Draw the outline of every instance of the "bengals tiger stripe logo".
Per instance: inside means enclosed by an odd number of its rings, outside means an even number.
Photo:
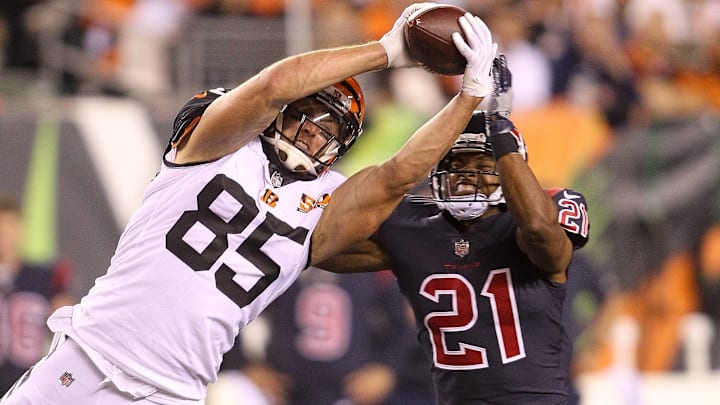
[[[326,193],[315,199],[305,194],[302,195],[299,205],[297,209],[299,212],[306,213],[310,212],[313,208],[325,208],[330,201],[331,195]]]

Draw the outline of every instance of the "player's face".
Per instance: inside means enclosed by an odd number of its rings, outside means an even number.
[[[459,172],[449,174],[450,192],[452,196],[472,195],[478,192],[488,196],[499,186],[499,177],[495,174],[495,161],[493,157],[488,154],[469,152],[456,154],[450,162],[449,166],[451,172]]]
[[[330,146],[327,142],[334,137],[339,139],[340,124],[335,116],[329,112],[328,108],[324,104],[313,100],[303,99],[291,104],[286,111],[284,115],[283,126],[283,133],[287,138],[295,140],[295,145],[308,154],[312,156],[316,154],[325,147]]]

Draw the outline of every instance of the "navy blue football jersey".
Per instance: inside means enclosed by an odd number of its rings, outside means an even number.
[[[391,257],[400,289],[410,302],[417,322],[419,341],[432,362],[432,371],[439,401],[443,405],[494,404],[561,404],[567,401],[568,368],[571,355],[571,345],[562,326],[562,309],[567,286],[544,279],[539,270],[521,250],[516,242],[517,223],[507,211],[476,222],[461,223],[434,204],[407,197],[381,227],[376,236],[378,243]],[[572,190],[561,189],[548,192],[558,204],[560,221],[577,248],[587,241],[588,222],[584,198]]]

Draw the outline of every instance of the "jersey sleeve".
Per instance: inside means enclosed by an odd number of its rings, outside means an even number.
[[[167,149],[175,147],[190,135],[197,125],[201,117],[211,103],[222,95],[230,91],[230,89],[224,88],[214,88],[216,89],[206,90],[199,93],[194,96],[181,108],[174,120],[172,134]]]
[[[589,230],[590,226],[586,201],[584,197],[581,193],[571,189],[563,188],[553,188],[546,191],[554,200],[559,210],[558,221],[565,231],[576,249],[583,247],[587,242],[589,238]]]

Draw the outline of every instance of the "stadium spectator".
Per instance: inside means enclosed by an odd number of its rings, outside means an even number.
[[[66,260],[48,264],[29,263],[22,258],[23,222],[19,203],[15,198],[8,195],[1,195],[0,200],[0,392],[5,392],[23,374],[25,370],[40,359],[45,352],[51,336],[45,322],[48,315],[57,308],[75,302],[71,290],[72,270]]]

